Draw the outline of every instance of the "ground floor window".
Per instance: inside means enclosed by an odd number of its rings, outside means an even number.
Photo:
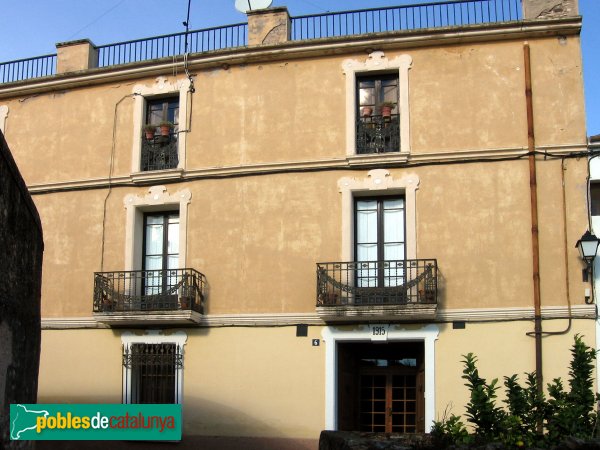
[[[181,351],[176,344],[166,343],[162,344],[132,344],[124,355],[124,365],[131,371],[130,386],[130,403],[143,404],[160,404],[179,403],[177,396],[177,383],[176,370],[183,368]]]
[[[124,403],[141,404],[162,404],[181,403],[183,374],[183,348],[186,338],[185,333],[180,332],[174,333],[170,336],[164,336],[157,332],[151,332],[145,336],[133,335],[127,332],[122,336],[123,346],[123,397]]]

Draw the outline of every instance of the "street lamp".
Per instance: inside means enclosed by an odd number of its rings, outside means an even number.
[[[593,234],[588,230],[587,230],[581,238],[577,241],[576,246],[578,249],[581,257],[586,263],[587,267],[583,271],[583,281],[586,282],[588,281],[588,273],[591,269],[599,246],[600,244],[600,240]]]

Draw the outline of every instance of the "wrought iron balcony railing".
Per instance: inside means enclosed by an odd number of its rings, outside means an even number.
[[[356,133],[356,138],[357,154],[383,153],[390,152],[400,152],[400,138],[399,115],[392,115],[389,117],[384,117],[380,115],[357,118]]]
[[[93,311],[97,313],[118,312],[132,312],[189,310],[203,313],[206,281],[203,274],[193,269],[182,269],[152,270],[109,272],[98,272],[94,274],[94,290]]]
[[[330,262],[317,264],[317,306],[358,306],[381,305],[437,305],[437,260],[433,259],[370,261],[350,262]]]
[[[141,160],[140,171],[146,171],[163,170],[177,168],[179,163],[178,156],[178,141],[175,134],[168,136],[164,136],[158,135],[152,139],[142,138]]]

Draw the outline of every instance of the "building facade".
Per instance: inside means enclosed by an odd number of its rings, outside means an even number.
[[[39,402],[183,403],[184,442],[250,437],[280,449],[283,444],[314,449],[321,429],[424,432],[447,412],[463,414],[468,393],[462,382],[461,354],[478,354],[482,375],[492,378],[539,369],[546,380],[565,375],[573,335],[580,332],[592,346],[596,338],[595,306],[587,303],[582,261],[573,245],[587,228],[587,148],[577,1],[467,0],[427,7],[415,6],[292,18],[284,7],[249,13],[247,26],[224,27],[217,36],[199,32],[188,35],[191,50],[185,58],[141,49],[136,43],[97,47],[85,40],[57,45],[57,54],[39,65],[56,67],[55,72],[19,80],[19,69],[0,65],[0,123],[39,211],[46,238],[42,293],[42,347]],[[156,37],[148,46],[163,48]]]

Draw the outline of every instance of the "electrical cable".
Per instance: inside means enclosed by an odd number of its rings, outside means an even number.
[[[191,0],[188,0],[187,14],[186,21],[183,23],[185,27],[184,52],[184,69],[187,77],[190,82],[189,92],[193,94],[195,91],[194,82],[192,77],[189,71],[189,63],[188,59],[189,53],[189,26],[190,20]]]
[[[381,163],[372,163],[358,167],[338,166],[327,166],[304,168],[268,169],[243,173],[232,173],[188,176],[183,178],[159,180],[161,184],[174,184],[187,181],[212,180],[272,175],[302,173],[313,173],[333,171],[360,172],[383,167]],[[483,158],[476,158],[468,160],[461,159],[441,161],[432,161],[395,163],[385,164],[384,169],[402,169],[419,167],[453,165],[517,161],[529,156],[529,152],[514,156]],[[94,185],[92,186],[80,186],[60,188],[50,188],[29,193],[33,195],[41,195],[59,192],[74,192],[104,188],[104,185]],[[587,157],[590,152],[575,152],[559,155],[554,155],[537,151],[532,153],[538,155],[542,155],[552,159],[567,159]],[[145,182],[132,182],[132,181],[112,183],[112,187],[129,187],[150,186],[156,183],[155,179]]]
[[[124,96],[115,103],[114,111],[112,137],[112,143],[110,156],[108,180],[108,191],[103,203],[102,233],[101,242],[101,252],[100,271],[102,272],[104,269],[105,235],[107,206],[107,201],[111,194],[113,185],[111,184],[114,167],[114,159],[116,147],[117,119],[118,105],[127,98],[141,94],[134,93],[132,94],[128,94]]]

